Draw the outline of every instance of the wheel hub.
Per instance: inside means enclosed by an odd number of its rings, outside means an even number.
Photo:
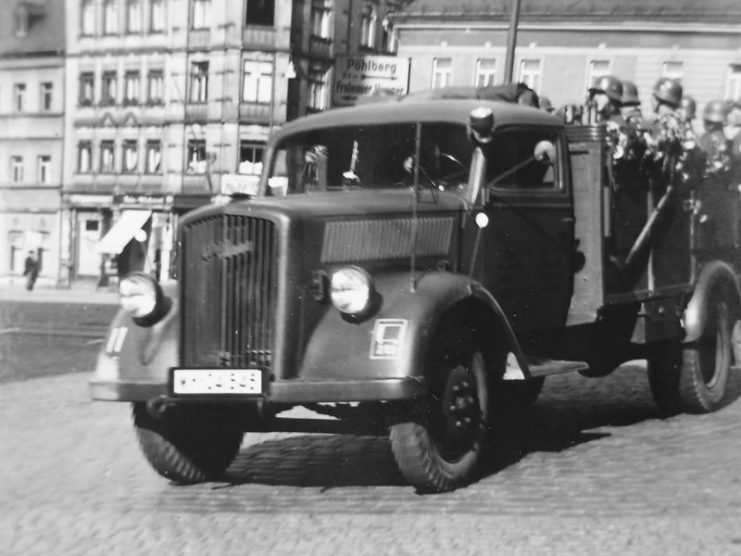
[[[475,380],[468,369],[461,365],[459,365],[451,371],[447,381],[442,401],[442,406],[447,436],[457,441],[461,441],[470,437],[475,430],[478,420],[479,404],[478,404]]]

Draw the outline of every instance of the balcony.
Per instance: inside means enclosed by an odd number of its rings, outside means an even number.
[[[309,55],[313,57],[323,58],[328,60],[332,58],[333,44],[332,40],[315,35],[311,35],[309,45]]]

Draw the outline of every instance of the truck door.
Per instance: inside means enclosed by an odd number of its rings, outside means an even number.
[[[493,140],[483,148],[487,163],[484,209],[490,221],[482,233],[476,276],[496,297],[517,331],[541,330],[564,327],[573,290],[574,226],[573,204],[564,159],[566,144],[561,130],[541,127],[518,127],[497,130]],[[536,154],[536,148],[549,147],[549,156],[545,157]]]

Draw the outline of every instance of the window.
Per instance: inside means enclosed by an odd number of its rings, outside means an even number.
[[[150,0],[150,31],[154,33],[164,32],[165,23],[164,0]]]
[[[26,88],[26,85],[22,83],[14,84],[14,106],[16,111],[21,112],[24,110],[24,104]]]
[[[163,104],[164,95],[163,97],[163,74],[162,70],[151,70],[148,75],[147,82],[147,98],[150,105]]]
[[[257,25],[274,26],[274,0],[247,0],[246,25]]]
[[[118,7],[116,4],[116,0],[104,0],[103,5],[103,14],[104,18],[103,27],[103,31],[105,35],[112,35],[118,33]]]
[[[525,59],[520,62],[520,72],[519,81],[524,83],[533,90],[537,92],[540,88],[541,74],[541,60]]]
[[[360,45],[364,47],[371,48],[375,48],[376,38],[377,16],[375,6],[370,2],[366,2],[364,6],[361,18],[361,41]]]
[[[46,184],[50,183],[51,179],[50,173],[51,171],[51,156],[46,155],[38,156],[38,180],[39,184]]]
[[[314,36],[326,39],[331,39],[332,36],[331,31],[331,7],[326,0],[324,2],[318,1],[320,2],[314,1],[312,4],[311,12],[312,22],[312,33]]]
[[[161,174],[161,142],[156,140],[151,140],[146,142],[146,168],[145,170],[147,174]]]
[[[192,0],[192,29],[205,29],[210,27],[211,23],[210,19],[211,11],[211,4],[210,0]]]
[[[731,64],[728,69],[726,89],[725,98],[733,100],[741,100],[741,64]]]
[[[432,81],[432,88],[439,88],[449,86],[452,80],[452,58],[433,58]]]
[[[590,60],[588,70],[587,83],[585,90],[590,88],[594,84],[596,80],[606,75],[609,75],[611,70],[611,65],[609,61],[603,60]]]
[[[245,60],[244,65],[244,76],[242,102],[269,103],[272,98],[273,76],[273,64],[269,62],[264,62]]]
[[[190,101],[195,103],[206,102],[208,98],[208,62],[193,62],[191,65],[191,82]]]
[[[44,112],[48,112],[52,110],[53,90],[53,84],[50,82],[45,82],[40,84],[40,110]]]
[[[142,6],[141,4],[142,0],[126,0],[126,32],[132,34],[141,32],[142,14]]]
[[[559,139],[555,133],[542,130],[517,129],[497,133],[484,150],[487,161],[486,179],[488,187],[515,189],[555,189],[560,186],[556,177],[558,173],[552,164],[545,164],[534,159],[533,155],[536,146],[542,141],[548,141],[557,147]],[[557,155],[554,160],[558,160]]]
[[[22,183],[24,178],[23,173],[23,156],[11,156],[11,179],[12,183]]]
[[[92,36],[95,32],[95,16],[96,16],[94,0],[83,0],[81,7],[81,36]]]
[[[394,29],[390,19],[388,15],[383,19],[381,24],[382,28],[382,48],[384,52],[392,53],[396,51],[396,43]]]
[[[496,59],[492,58],[481,58],[476,60],[475,85],[476,87],[493,86],[496,82]]]
[[[138,159],[138,155],[137,140],[125,140],[123,143],[122,153],[123,165],[123,173],[135,173],[137,169]]]
[[[124,82],[125,87],[124,96],[124,105],[135,105],[139,103],[140,83],[140,75],[138,71],[126,71]]]
[[[115,170],[114,141],[101,141],[100,162],[100,173],[113,173]]]
[[[263,161],[264,145],[241,140],[240,145],[240,156],[238,172],[240,174],[260,176],[263,168]]]
[[[102,79],[101,104],[104,105],[113,105],[116,103],[117,91],[117,77],[115,72],[111,71],[103,72]]]
[[[79,84],[79,106],[89,106],[93,104],[94,94],[94,74],[91,72],[80,73]]]
[[[309,81],[308,86],[309,90],[308,107],[314,110],[325,110],[328,106],[327,71],[320,67],[309,67]]]
[[[77,169],[78,173],[90,173],[92,169],[92,145],[90,141],[80,141],[78,144],[78,148]]]
[[[681,80],[683,76],[683,62],[679,61],[667,61],[662,64],[662,77],[666,77],[672,79]]]
[[[189,140],[188,145],[188,150],[187,173],[192,174],[205,174],[207,169],[206,145],[205,140]]]

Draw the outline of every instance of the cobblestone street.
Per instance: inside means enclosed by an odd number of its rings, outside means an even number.
[[[1,487],[0,545],[2,554],[351,554],[741,554],[741,402],[708,416],[682,416],[660,421],[649,395],[644,369],[634,365],[601,380],[571,376],[550,378],[532,411],[517,417],[515,438],[505,441],[489,472],[479,482],[449,494],[420,496],[399,477],[386,438],[277,433],[248,434],[227,481],[185,487],[172,485],[152,472],[137,447],[127,405],[89,401],[85,373],[0,384]]]

